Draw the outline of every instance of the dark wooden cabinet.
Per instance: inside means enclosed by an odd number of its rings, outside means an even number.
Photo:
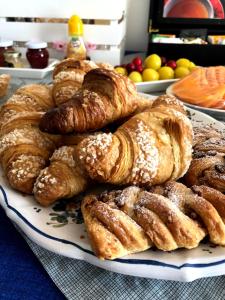
[[[164,56],[170,59],[177,59],[183,57],[187,58],[193,61],[198,65],[206,66],[225,65],[225,45],[203,44],[184,44],[152,43],[152,35],[157,33],[160,34],[172,34],[180,37],[183,30],[189,30],[192,32],[197,32],[202,30],[206,32],[206,40],[208,35],[225,35],[225,20],[205,20],[192,19],[194,20],[186,19],[168,19],[162,18],[162,6],[163,0],[151,0],[150,4],[149,23],[149,35],[148,54],[156,53],[161,56]]]

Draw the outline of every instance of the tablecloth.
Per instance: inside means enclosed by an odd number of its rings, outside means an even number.
[[[26,243],[22,236],[17,231],[11,222],[6,216],[0,205],[0,299],[3,300],[46,300],[63,300],[65,298],[50,278],[47,273]]]

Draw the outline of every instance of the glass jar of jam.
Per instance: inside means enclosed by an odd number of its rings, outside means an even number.
[[[49,54],[47,48],[47,43],[45,42],[34,42],[32,41],[27,43],[27,49],[26,56],[29,63],[32,69],[33,68],[42,69],[47,67],[48,65]]]
[[[3,63],[5,62],[4,59],[4,53],[7,51],[12,51],[14,50],[13,45],[13,41],[7,40],[0,40],[0,67],[4,67],[5,64]]]
[[[4,52],[4,65],[5,67],[16,68],[22,68],[23,66],[23,64],[21,58],[21,53],[17,51],[9,51],[9,50]]]

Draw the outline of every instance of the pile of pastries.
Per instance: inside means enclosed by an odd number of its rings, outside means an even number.
[[[109,64],[97,65],[90,61],[77,61],[67,58],[58,64],[53,73],[53,82],[51,86],[33,84],[21,87],[15,93],[0,109],[0,162],[5,175],[11,187],[23,193],[32,194],[38,203],[46,207],[63,198],[70,198],[87,190],[90,186],[106,183],[111,185],[112,190],[96,195],[86,195],[82,201],[81,207],[85,224],[93,250],[100,259],[114,259],[131,253],[143,251],[153,246],[165,251],[169,251],[179,248],[191,249],[197,246],[207,234],[212,242],[219,245],[225,245],[225,195],[225,168],[224,163],[225,141],[223,135],[211,128],[194,129],[181,102],[173,96],[162,95],[153,102],[148,99],[140,97],[133,82],[128,78],[115,72]]]

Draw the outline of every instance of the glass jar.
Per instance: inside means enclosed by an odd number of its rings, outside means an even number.
[[[47,43],[45,42],[33,42],[33,41],[27,43],[27,49],[26,56],[29,63],[32,69],[33,68],[42,69],[47,67],[48,65],[49,54],[47,48]]]
[[[21,53],[17,51],[11,51],[7,50],[9,51],[4,52],[4,65],[5,67],[18,68],[22,68],[23,66],[21,58]]]
[[[4,52],[8,51],[12,51],[14,50],[13,45],[13,41],[7,40],[0,40],[0,67],[4,67]]]

